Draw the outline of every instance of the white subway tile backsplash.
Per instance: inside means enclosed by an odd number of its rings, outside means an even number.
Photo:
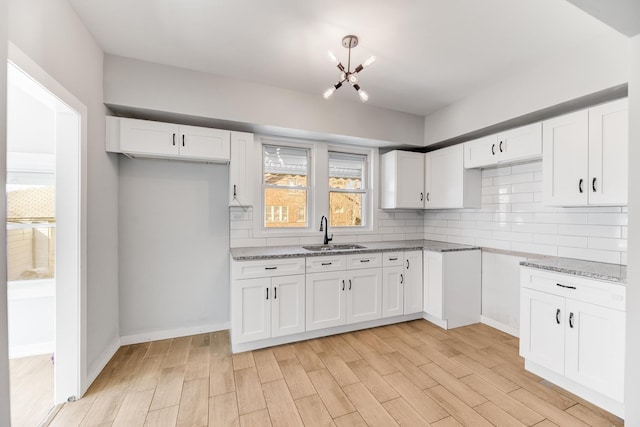
[[[462,244],[470,245],[474,245],[474,241],[475,239],[471,237],[455,236],[448,236],[447,241],[447,242],[451,243]]]
[[[453,228],[475,228],[475,221],[452,220],[450,220],[448,221],[447,222],[447,226]]]
[[[460,216],[461,214],[457,212],[444,211],[442,212],[436,213],[436,218],[442,220],[460,220]]]
[[[482,177],[492,177],[506,175],[510,175],[512,174],[510,166],[502,166],[500,167],[496,167],[482,170]]]
[[[603,225],[614,225],[627,226],[627,219],[628,215],[625,213],[588,213],[588,224]]]
[[[593,237],[588,237],[588,247],[592,249],[601,249],[606,250],[626,252],[627,250],[627,239],[616,239]]]
[[[488,239],[476,239],[475,244],[479,246],[493,249],[504,250],[511,250],[511,242],[507,241],[496,240]]]
[[[562,257],[573,258],[607,263],[620,264],[621,262],[621,253],[613,251],[590,249],[563,247],[558,247],[558,256]]]
[[[559,246],[564,246],[577,247],[588,248],[588,238],[583,236],[569,236],[565,235],[545,234],[536,234],[534,237],[534,242],[544,244]]]
[[[570,224],[587,224],[587,213],[572,213],[564,212],[546,213],[536,213],[535,218],[533,222],[540,223]]]
[[[544,255],[553,256],[558,256],[558,246],[516,242],[511,243],[511,250],[519,252],[540,254]]]
[[[519,174],[523,173],[530,172],[542,171],[542,162],[533,162],[529,163],[526,163],[515,165],[511,167],[511,173],[515,175],[515,174]]]
[[[493,185],[515,184],[519,183],[530,182],[534,181],[534,173],[520,173],[522,174],[508,175],[498,176],[493,178]]]
[[[508,240],[512,242],[533,242],[533,235],[530,233],[505,232],[499,231],[494,231],[492,234],[492,238],[496,240]]]
[[[558,231],[558,224],[533,223],[519,223],[517,224],[512,224],[511,227],[512,231],[521,232],[530,232],[538,234],[556,234]]]
[[[533,222],[534,214],[530,213],[514,213],[505,212],[501,213],[494,214],[494,221],[502,222],[525,223],[529,223]]]
[[[514,193],[540,192],[544,191],[543,190],[543,182],[529,182],[527,183],[523,183],[513,184],[511,187],[511,192]]]
[[[584,225],[561,224],[558,231],[560,234],[575,235],[594,237],[598,237],[621,238],[621,227],[617,226]]]

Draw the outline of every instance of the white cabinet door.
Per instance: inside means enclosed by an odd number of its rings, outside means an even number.
[[[403,278],[404,298],[404,314],[419,313],[423,311],[423,276],[422,268],[423,264],[422,255],[422,251],[406,251],[405,258]]]
[[[423,272],[424,282],[424,312],[440,319],[443,318],[443,266],[442,254],[434,252],[424,252]]]
[[[404,267],[402,266],[383,267],[383,274],[382,285],[383,289],[382,294],[382,317],[389,317],[401,315],[404,313],[403,301],[404,301]]]
[[[270,289],[271,283],[271,278],[259,278],[257,279],[250,279],[236,280],[232,282],[232,329],[233,341],[238,343],[252,341],[271,337],[271,299],[273,296]]]
[[[520,340],[520,355],[525,358],[560,374],[564,374],[565,362],[565,322],[569,320],[565,308],[565,298],[558,296],[521,287]]]
[[[565,376],[583,385],[621,402],[623,401],[625,356],[623,351],[625,344],[625,312],[573,300],[567,298],[566,303],[565,327],[566,331],[566,349]]]
[[[588,201],[588,191],[589,187],[588,176],[588,110],[583,110],[543,122],[543,181],[546,204],[554,206],[586,205]]]
[[[378,319],[382,318],[382,273],[381,268],[356,270],[347,272],[347,294],[346,317],[347,323],[354,323]]]
[[[230,157],[230,131],[199,127],[180,125],[180,130],[179,153],[181,158],[190,159],[225,161],[229,161]]]
[[[229,202],[231,206],[253,206],[255,201],[255,194],[253,190],[254,185],[253,162],[255,154],[254,147],[254,135],[250,133],[236,132],[231,132],[230,164],[229,165]]]
[[[628,103],[627,98],[617,101],[597,106],[589,110],[589,180],[588,184],[589,204],[596,205],[626,205],[628,200]]]
[[[179,126],[175,124],[143,120],[122,118],[120,124],[120,151],[134,155],[136,154],[150,157],[177,156],[179,152]]]
[[[463,163],[464,159],[463,146],[458,145],[425,153],[425,200],[424,205],[425,209],[480,207],[481,177],[481,170],[464,169]]]
[[[306,274],[306,331],[326,328],[345,324],[346,320],[346,312],[345,308],[346,296],[346,281],[344,275],[345,271],[330,272]]]
[[[473,168],[478,168],[493,165],[497,162],[496,155],[498,151],[497,146],[497,139],[495,134],[464,143],[464,168],[468,169]]]
[[[271,283],[273,291],[273,298],[271,301],[271,336],[275,337],[305,332],[305,275],[295,275],[291,276],[273,277]]]
[[[424,155],[419,153],[394,150],[382,155],[380,168],[381,176],[381,200],[380,205],[383,209],[406,208],[416,208],[420,209],[423,207],[424,193]]]
[[[518,128],[502,133],[498,135],[498,140],[496,149],[498,162],[513,162],[531,159],[538,158],[542,155],[542,123],[536,123],[534,124]]]

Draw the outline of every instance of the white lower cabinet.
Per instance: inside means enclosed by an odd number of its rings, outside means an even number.
[[[521,268],[520,355],[525,358],[525,368],[619,416],[623,416],[625,345],[625,287],[617,284],[582,278],[528,268]]]
[[[382,306],[382,317],[389,317],[423,312],[423,304],[422,251],[415,251],[383,253]]]
[[[306,274],[306,330],[315,330],[382,318],[382,267],[368,268],[369,265],[382,265],[382,253],[375,254],[339,256],[334,260],[320,263],[315,259],[307,260],[307,266],[318,272]],[[334,270],[337,265],[351,266],[349,270]],[[331,271],[322,271],[323,268]]]
[[[424,318],[445,329],[454,328],[479,322],[481,311],[481,250],[466,250],[464,251],[438,252],[424,251],[423,275],[424,297]]]

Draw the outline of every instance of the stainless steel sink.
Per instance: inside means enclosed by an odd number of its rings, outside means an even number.
[[[361,249],[365,249],[365,247],[360,245],[354,244],[332,244],[328,245],[319,245],[303,246],[303,248],[312,251],[327,251],[348,250]]]

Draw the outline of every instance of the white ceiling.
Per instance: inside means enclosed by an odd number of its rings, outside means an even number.
[[[611,28],[564,0],[326,0],[320,1],[294,0],[69,0],[105,52],[180,67],[311,93],[321,97],[322,92],[338,79],[338,71],[328,59],[326,51],[331,50],[345,63],[347,50],[341,46],[342,36],[356,33],[361,44],[352,51],[355,65],[373,54],[378,62],[361,73],[360,84],[370,95],[370,104],[384,108],[425,115],[529,67],[549,56],[613,32]],[[344,85],[334,96],[338,99],[357,100],[357,93]]]

